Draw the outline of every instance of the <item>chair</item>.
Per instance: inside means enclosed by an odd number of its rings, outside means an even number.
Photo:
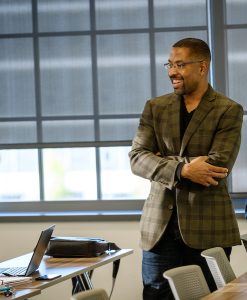
[[[215,282],[218,288],[222,287],[227,283],[235,279],[236,277],[228,259],[225,253],[223,248],[219,247],[215,247],[202,251],[201,255],[205,258],[209,267]]]
[[[210,291],[205,278],[199,265],[188,265],[188,266],[184,266],[171,269],[164,272],[163,275],[168,281],[173,294],[176,300],[197,300],[211,293]]]
[[[244,234],[240,236],[243,244],[245,248],[246,252],[247,250],[247,234]],[[247,208],[246,209],[247,211]]]
[[[96,288],[98,289],[94,289],[88,290],[75,294],[71,297],[71,300],[109,300],[108,296],[105,290],[100,288]]]

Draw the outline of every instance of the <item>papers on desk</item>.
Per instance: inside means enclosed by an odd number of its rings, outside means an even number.
[[[4,276],[0,276],[0,283],[1,285],[5,285],[7,284],[13,286],[14,286],[28,282],[33,280],[33,278],[31,277],[20,277]]]

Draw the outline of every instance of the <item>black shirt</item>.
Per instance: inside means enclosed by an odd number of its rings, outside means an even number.
[[[192,117],[195,110],[193,110],[190,112],[188,112],[185,104],[184,99],[181,100],[180,111],[180,134],[181,142],[184,135],[186,129]]]
[[[193,110],[190,112],[188,112],[185,104],[184,99],[181,100],[180,111],[180,137],[181,141],[182,141],[184,134],[189,123],[192,117],[195,110]],[[181,171],[184,164],[185,163],[179,163],[176,170],[176,176],[179,181],[181,181]]]

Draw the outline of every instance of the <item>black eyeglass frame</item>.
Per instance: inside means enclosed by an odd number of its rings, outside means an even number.
[[[175,63],[169,63],[169,62],[164,64],[164,67],[168,70],[173,69],[171,68],[182,69],[187,65],[189,64],[200,63],[204,60],[199,60],[197,61],[189,61],[183,62],[183,61]]]

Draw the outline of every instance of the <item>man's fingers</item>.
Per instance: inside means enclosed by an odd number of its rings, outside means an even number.
[[[228,173],[228,169],[226,168],[214,166],[210,165],[209,170],[216,173]]]
[[[212,178],[208,179],[206,182],[202,182],[201,184],[207,187],[213,186],[217,186],[218,185],[218,181],[217,181]]]
[[[207,185],[209,186],[213,185],[211,186],[217,186],[218,184],[218,182],[217,181],[213,181],[209,183],[211,184]]]
[[[223,178],[227,177],[228,173],[220,173],[212,172],[210,175],[211,177],[216,178]]]

